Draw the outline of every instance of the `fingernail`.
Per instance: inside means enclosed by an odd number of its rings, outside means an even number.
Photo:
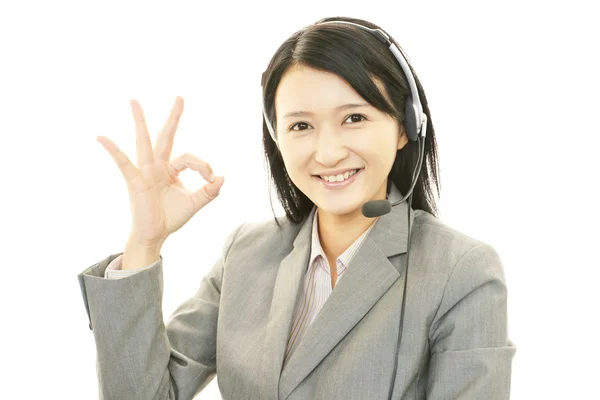
[[[212,171],[209,176],[209,179],[211,183],[213,183],[215,179],[214,173]]]

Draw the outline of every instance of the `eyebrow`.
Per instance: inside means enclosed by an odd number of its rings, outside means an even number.
[[[365,107],[370,106],[370,104],[366,103],[351,103],[343,105],[342,105],[335,108],[336,112],[337,111],[354,108]],[[314,113],[305,111],[296,111],[294,112],[290,112],[284,115],[282,118],[297,117],[299,116],[314,115]]]

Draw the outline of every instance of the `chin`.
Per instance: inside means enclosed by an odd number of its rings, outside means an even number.
[[[354,201],[343,204],[340,204],[340,202],[324,201],[314,202],[320,210],[328,214],[341,216],[356,213],[354,212],[362,213],[361,208],[362,210],[363,201]]]

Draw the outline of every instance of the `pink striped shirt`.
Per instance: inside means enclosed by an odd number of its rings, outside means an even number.
[[[318,225],[317,212],[315,212],[313,220],[311,254],[309,260],[309,266],[305,275],[303,285],[303,289],[300,300],[296,305],[292,326],[284,358],[284,365],[314,319],[334,289],[332,289],[330,268],[329,263],[321,246],[318,231]],[[358,249],[374,225],[374,222],[361,236],[336,259],[337,278],[335,282],[335,287],[340,280]]]
[[[318,231],[318,214],[316,211],[313,218],[311,252],[309,260],[309,266],[304,278],[300,301],[296,304],[292,326],[284,358],[285,363],[332,292],[330,268],[327,258],[321,246]],[[360,237],[336,259],[337,277],[335,285],[339,282],[350,262],[375,223],[373,223]],[[105,272],[105,277],[109,279],[118,279],[126,277],[153,266],[158,260],[154,263],[145,267],[131,270],[121,270],[122,254],[109,264]]]

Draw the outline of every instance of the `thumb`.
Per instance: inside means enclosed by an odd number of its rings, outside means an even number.
[[[197,204],[201,204],[203,206],[207,204],[213,200],[218,196],[223,183],[224,183],[224,176],[216,176],[213,182],[210,182],[206,184],[200,189],[193,194],[195,198]]]

